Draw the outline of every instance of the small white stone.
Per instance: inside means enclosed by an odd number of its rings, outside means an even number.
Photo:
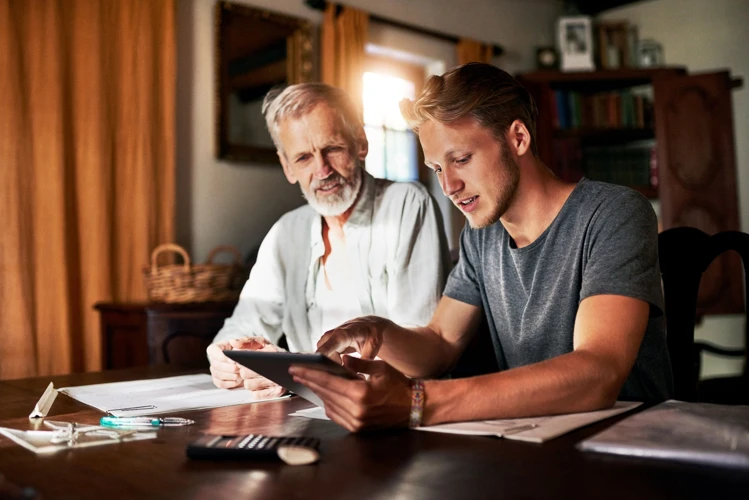
[[[318,461],[320,457],[319,453],[316,449],[302,446],[286,445],[288,446],[279,446],[277,449],[278,456],[288,465],[306,465],[314,463]]]

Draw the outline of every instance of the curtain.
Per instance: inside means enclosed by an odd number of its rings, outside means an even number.
[[[141,269],[155,244],[174,239],[175,79],[175,0],[0,0],[0,259],[0,379],[100,369],[99,319],[92,307],[96,301],[133,301],[145,298]]]
[[[345,6],[341,7],[329,2],[324,13],[321,38],[321,49],[322,82],[339,87],[347,91],[354,102],[361,109],[363,78],[365,59],[365,46],[368,34],[368,28],[369,18],[367,13],[362,11]]]
[[[475,40],[464,38],[458,42],[456,49],[457,51],[458,64],[461,65],[471,62],[491,63],[493,56],[493,46],[488,44],[484,44]]]

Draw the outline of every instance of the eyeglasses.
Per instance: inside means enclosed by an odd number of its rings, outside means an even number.
[[[118,430],[95,425],[82,425],[75,422],[67,422],[44,420],[44,426],[51,428],[53,432],[51,437],[50,444],[60,444],[64,443],[71,447],[86,442],[109,440],[121,441],[124,437],[138,434],[138,430]]]

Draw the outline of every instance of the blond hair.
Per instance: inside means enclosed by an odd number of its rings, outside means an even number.
[[[280,123],[287,119],[298,119],[312,111],[318,104],[325,104],[332,111],[343,128],[343,132],[354,152],[358,146],[358,139],[363,130],[363,123],[358,110],[348,95],[344,90],[322,83],[302,83],[284,87],[277,87],[268,92],[263,101],[262,112],[265,118],[267,127],[278,152],[284,154],[283,148],[279,135]]]
[[[538,112],[535,102],[529,92],[514,78],[506,72],[492,65],[481,63],[469,63],[458,67],[440,76],[431,76],[415,101],[405,99],[400,102],[400,109],[409,126],[417,133],[420,126],[429,120],[445,123],[450,123],[469,116],[482,126],[490,129],[501,143],[505,145],[505,134],[512,123],[516,120],[523,122],[530,133],[532,153],[538,157],[538,148],[536,142],[536,119]]]

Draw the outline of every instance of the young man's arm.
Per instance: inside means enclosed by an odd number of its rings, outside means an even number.
[[[452,421],[503,418],[596,410],[613,404],[635,361],[648,321],[650,306],[644,301],[616,295],[600,295],[587,298],[581,302],[575,325],[574,350],[570,353],[538,363],[493,374],[464,379],[425,382],[425,403],[423,424],[430,425]],[[352,431],[407,424],[411,398],[410,380],[383,361],[371,361],[347,357],[345,362],[351,369],[370,374],[369,380],[350,381],[322,372],[296,367],[291,370],[296,380],[310,387],[324,400],[329,417]],[[462,308],[471,306],[443,298],[430,328],[417,331],[385,330],[380,342],[383,347],[380,356],[400,366],[423,367],[427,365],[442,366],[454,360],[469,336],[450,330],[452,321],[459,321]],[[364,328],[363,320],[357,327],[332,335],[322,347],[337,346],[345,351],[345,346],[358,347],[377,344],[374,324]],[[449,338],[444,338],[436,332],[441,332]],[[395,345],[384,347],[393,340]]]
[[[541,362],[493,374],[467,379],[425,382],[427,397],[423,421],[429,425],[452,421],[515,417],[589,411],[609,407],[614,403],[633,366],[648,323],[650,304],[640,300],[617,295],[600,295],[587,298],[581,302],[576,318],[572,352]]]
[[[483,313],[480,308],[443,296],[440,300],[431,321],[426,327],[406,328],[398,325],[388,319],[372,316],[356,318],[326,333],[319,341],[317,351],[335,359],[340,353],[354,351],[359,352],[365,360],[379,356],[399,371],[412,378],[426,378],[440,376],[452,367],[477,329]]]

